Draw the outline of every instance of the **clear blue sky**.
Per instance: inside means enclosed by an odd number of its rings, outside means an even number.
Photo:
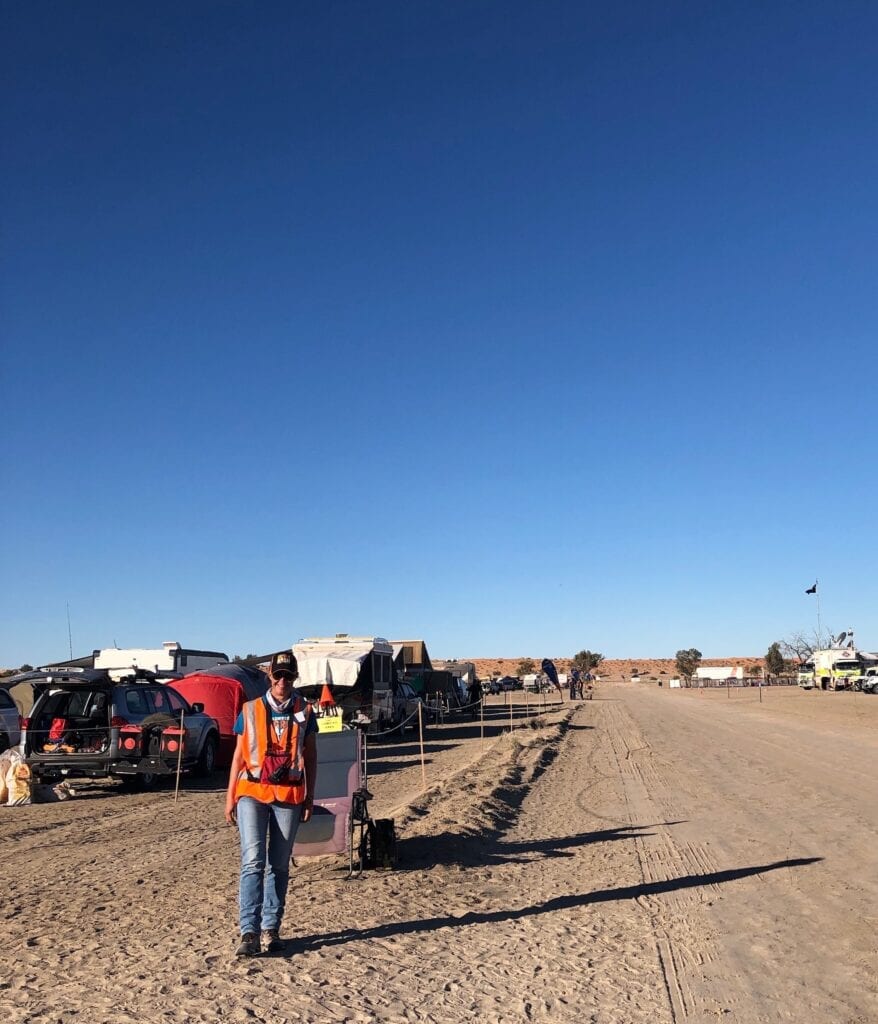
[[[878,647],[878,575],[875,562],[878,207],[878,9],[873,3],[246,3],[242,2],[28,3],[2,7],[2,157],[3,533],[0,665],[66,657],[68,601],[75,654],[103,646],[152,646],[169,639],[243,654],[278,648],[306,635],[343,632],[425,637],[434,656],[565,655],[588,646],[610,656],[665,656],[694,645],[707,655],[762,654],[772,640],[815,623],[815,601],[802,592],[819,577],[824,625],[857,628],[861,643]]]

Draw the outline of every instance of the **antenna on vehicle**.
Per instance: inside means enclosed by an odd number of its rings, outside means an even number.
[[[67,618],[69,648],[70,658],[71,662],[73,659],[72,636],[70,619],[69,600],[66,604]]]

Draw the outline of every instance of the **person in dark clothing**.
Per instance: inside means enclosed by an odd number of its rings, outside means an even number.
[[[482,692],[480,680],[474,678],[468,688],[468,702],[470,705],[471,716],[474,720],[479,712],[479,708],[482,697]]]

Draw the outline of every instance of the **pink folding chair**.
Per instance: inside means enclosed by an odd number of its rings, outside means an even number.
[[[349,875],[353,875],[355,832],[359,828],[358,851],[363,833],[370,820],[367,807],[369,796],[361,782],[362,738],[359,730],[345,730],[335,733],[319,733],[317,737],[318,771],[312,819],[299,825],[293,850],[294,858],[349,852]],[[362,871],[362,857],[358,868]]]

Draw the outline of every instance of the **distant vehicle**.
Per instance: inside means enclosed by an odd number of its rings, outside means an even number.
[[[548,692],[554,688],[545,675],[541,674],[530,674],[523,677],[521,681],[521,688],[529,692],[538,693],[543,693]]]
[[[878,694],[878,668],[870,667],[865,674],[855,685],[860,690],[865,693]]]
[[[498,681],[498,692],[517,690],[523,689],[523,683],[519,678],[511,676],[503,676]]]
[[[804,689],[811,689],[814,687],[815,675],[814,661],[810,659],[799,665],[797,672],[797,682],[799,686]]]
[[[209,776],[215,765],[220,733],[214,719],[204,714],[202,703],[189,704],[170,686],[143,677],[117,683],[106,671],[83,669],[44,669],[25,674],[39,692],[29,716],[23,722],[21,750],[37,779],[65,776],[118,777],[151,789],[162,775],[175,774],[179,758],[183,770]]]
[[[0,687],[0,753],[18,746],[20,742],[20,728],[21,722],[18,707],[7,689]]]
[[[809,662],[813,664],[815,685],[823,690],[836,690],[858,688],[862,685],[862,678],[869,668],[875,667],[878,660],[875,655],[858,650],[854,644],[853,631],[849,630],[832,639],[829,648],[817,650],[811,655]]]
[[[418,727],[417,715],[419,706],[423,703],[421,698],[409,683],[401,682],[396,685],[392,695],[392,717],[394,724],[400,725],[402,729],[411,729],[416,731]]]

